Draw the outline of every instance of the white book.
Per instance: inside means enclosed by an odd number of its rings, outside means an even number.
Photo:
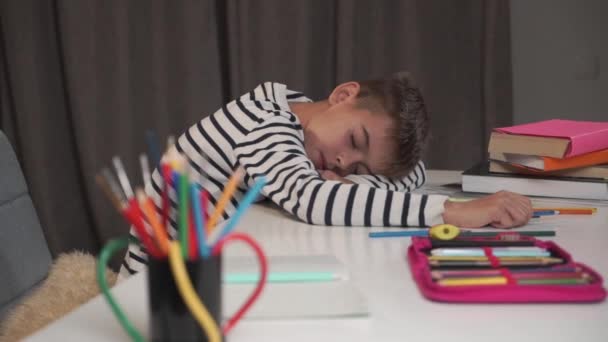
[[[603,200],[608,200],[608,180],[582,178],[562,177],[543,177],[527,175],[493,173],[489,172],[488,163],[482,163],[464,172],[462,182],[462,188],[464,192],[494,193],[503,190],[514,192],[529,196],[554,197],[582,199]]]

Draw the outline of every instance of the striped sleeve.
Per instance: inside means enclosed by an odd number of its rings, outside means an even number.
[[[248,175],[254,180],[263,175],[267,177],[267,184],[262,190],[263,195],[301,220],[311,224],[357,226],[427,226],[442,223],[443,204],[447,196],[413,194],[372,187],[366,184],[351,185],[322,179],[305,153],[301,132],[280,123],[289,123],[286,118],[278,116],[270,119],[243,137],[236,146],[235,151],[236,158]]]
[[[394,179],[379,175],[350,175],[345,178],[357,184],[365,184],[380,189],[405,192],[410,192],[422,186],[426,181],[426,173],[424,163],[420,160],[412,171],[406,176],[401,179]]]

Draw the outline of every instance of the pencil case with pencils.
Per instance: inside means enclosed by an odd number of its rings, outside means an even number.
[[[494,237],[486,238],[459,238],[448,241],[436,240],[430,237],[413,237],[407,252],[408,262],[414,279],[423,295],[428,299],[441,302],[480,303],[526,303],[595,302],[603,301],[606,296],[602,277],[589,266],[574,261],[569,253],[552,241],[540,240],[530,236],[520,236],[516,234],[509,234],[510,239],[501,239],[501,233]]]

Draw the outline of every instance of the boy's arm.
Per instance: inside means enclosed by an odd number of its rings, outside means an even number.
[[[267,120],[264,124],[248,133],[236,146],[235,153],[238,162],[245,170],[249,177],[257,179],[264,174],[268,183],[262,190],[263,195],[300,219],[311,224],[357,226],[429,226],[443,222],[442,215],[446,196],[413,194],[373,188],[365,184],[345,184],[341,182],[322,179],[305,153],[302,139],[295,135],[296,130],[280,125],[273,125]],[[270,120],[287,124],[288,120],[280,116]]]
[[[407,192],[414,190],[422,186],[426,181],[426,175],[424,163],[420,160],[412,171],[406,176],[401,179],[395,179],[379,175],[349,175],[345,177],[346,180],[358,184],[365,184],[378,189]]]

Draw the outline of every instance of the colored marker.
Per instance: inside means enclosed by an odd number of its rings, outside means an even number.
[[[276,283],[312,282],[327,282],[341,279],[338,275],[330,272],[276,272],[272,273],[268,273],[267,282]],[[227,273],[223,278],[223,282],[231,284],[254,284],[258,282],[260,275],[256,273]]]

